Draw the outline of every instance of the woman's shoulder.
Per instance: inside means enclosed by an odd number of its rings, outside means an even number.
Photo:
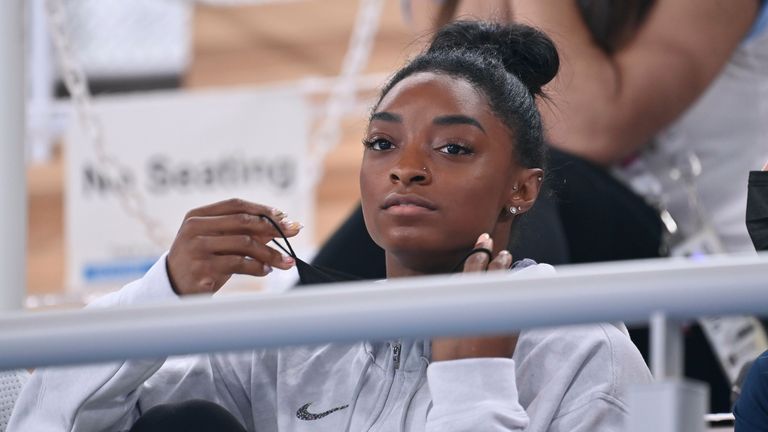
[[[521,356],[521,361],[527,361],[530,357],[544,356],[554,358],[561,358],[563,362],[595,363],[603,375],[610,368],[625,368],[640,372],[643,378],[650,378],[650,373],[639,351],[631,340],[623,323],[601,323],[597,324],[551,327],[527,330],[521,333],[515,354]]]
[[[650,382],[651,375],[641,355],[630,339],[623,324],[602,323],[598,324],[557,327],[522,331],[514,355],[517,379],[526,383],[528,394],[524,395],[521,389],[521,396],[531,401],[543,397],[560,399],[560,408],[581,406],[599,398],[623,409],[628,385]]]

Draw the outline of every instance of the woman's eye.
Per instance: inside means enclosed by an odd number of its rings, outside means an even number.
[[[471,149],[465,146],[458,144],[448,144],[443,146],[438,149],[440,152],[452,155],[461,155],[472,154]]]
[[[386,139],[380,138],[369,140],[364,140],[363,143],[365,147],[370,148],[377,151],[381,151],[388,150],[394,147],[393,143]]]

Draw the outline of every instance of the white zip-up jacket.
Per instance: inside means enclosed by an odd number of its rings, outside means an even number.
[[[650,381],[649,371],[622,325],[599,324],[525,331],[521,333],[512,359],[494,358],[430,362],[429,341],[402,340],[378,343],[334,344],[147,360],[133,360],[107,364],[41,369],[34,373],[18,399],[8,428],[9,432],[100,431],[127,431],[144,411],[159,404],[196,399],[212,400],[228,410],[250,431],[431,431],[518,431],[583,432],[621,431],[627,413],[626,392],[629,385]],[[111,306],[143,303],[175,297],[168,281],[164,256],[143,278],[96,302],[93,306]],[[552,272],[551,265],[533,265],[520,272]]]

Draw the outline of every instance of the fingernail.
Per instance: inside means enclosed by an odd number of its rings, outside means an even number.
[[[499,254],[499,255],[502,259],[504,265],[508,267],[510,265],[511,265],[512,260],[512,256],[510,252],[506,250],[502,250]]]
[[[275,208],[271,208],[271,212],[275,219],[279,220],[280,221],[284,220],[287,216],[284,212],[280,210]]]
[[[478,238],[476,244],[479,245],[477,246],[482,245],[490,239],[490,237],[488,233],[482,233]]]
[[[282,262],[283,264],[292,266],[295,262],[293,258],[289,256],[283,256],[282,258]]]
[[[272,272],[273,271],[272,267],[266,264],[263,265],[263,270],[265,274],[268,274]]]
[[[291,230],[295,230],[297,231],[302,229],[303,225],[300,223],[295,221],[287,220],[283,220],[280,222],[286,229]]]

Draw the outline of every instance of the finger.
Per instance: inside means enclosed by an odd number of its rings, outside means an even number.
[[[200,217],[202,216],[194,216],[185,220],[180,230],[183,235],[190,237],[202,235],[222,235],[245,234],[257,237],[264,243],[273,238],[280,237],[280,234],[270,222],[261,217],[245,213],[238,213],[229,215]],[[287,237],[293,237],[303,228],[301,224],[292,221],[282,220],[279,225]]]
[[[239,235],[217,236],[199,236],[192,239],[196,244],[194,249],[198,251],[199,257],[206,258],[211,255],[233,255],[249,257],[264,264],[286,270],[292,267],[295,263],[294,259],[289,256],[287,256],[255,239],[252,235]]]
[[[195,274],[194,278],[186,284],[176,287],[180,295],[203,293],[213,293],[219,290],[233,274],[245,274],[255,276],[264,276],[270,273],[273,269],[269,265],[241,256],[230,255],[228,256],[211,256],[204,260],[199,260],[189,267],[189,273]]]
[[[209,271],[211,275],[221,275],[227,277],[233,274],[239,274],[257,276],[265,276],[273,271],[272,266],[251,258],[237,255],[221,255],[210,257],[206,262],[210,267]]]
[[[276,220],[280,220],[285,218],[285,213],[277,209],[237,198],[233,198],[194,209],[187,213],[186,219],[190,217],[217,216],[244,213],[257,216],[262,214],[271,216]]]
[[[488,268],[489,271],[494,270],[505,270],[509,269],[512,263],[512,256],[510,252],[506,250],[503,250],[489,263]]]
[[[466,261],[464,267],[464,272],[472,272],[485,271],[489,260],[488,254],[478,252],[469,257]],[[483,233],[479,237],[474,247],[476,249],[486,249],[492,252],[493,248],[493,241],[487,233]]]

